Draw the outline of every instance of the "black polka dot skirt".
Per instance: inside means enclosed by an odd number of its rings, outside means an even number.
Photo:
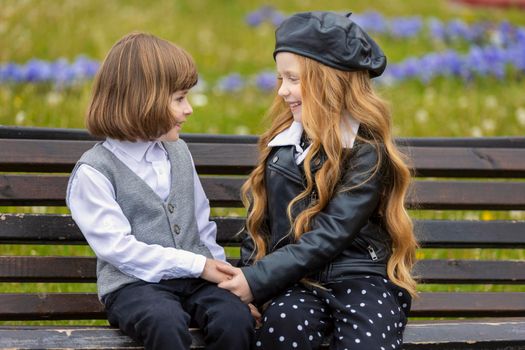
[[[259,329],[255,349],[319,349],[325,337],[331,334],[330,349],[345,350],[373,350],[402,349],[403,334],[411,301],[410,295],[403,289],[381,277],[375,276],[365,276],[331,282],[324,285],[325,289],[308,285],[297,284],[274,299],[263,313],[263,326]]]

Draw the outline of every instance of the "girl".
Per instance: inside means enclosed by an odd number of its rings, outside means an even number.
[[[217,265],[226,264],[224,250],[215,242],[216,224],[209,221],[210,208],[187,147],[179,137],[180,128],[193,111],[186,95],[197,82],[196,66],[190,55],[176,45],[148,34],[132,33],[124,37],[111,48],[95,78],[92,97],[87,116],[87,127],[92,135],[106,137],[105,141],[96,145],[82,156],[72,173],[68,187],[68,205],[74,219],[97,257],[97,284],[99,296],[106,307],[109,321],[131,337],[143,343],[146,349],[190,349],[189,323],[192,319],[203,331],[209,349],[246,349],[251,345],[253,322],[249,309],[238,297],[215,284],[228,277],[216,269]]]
[[[390,117],[384,102],[374,94],[370,79],[381,75],[386,65],[386,58],[376,43],[358,26],[346,16],[327,12],[293,14],[276,29],[276,45],[274,53],[279,79],[278,93],[269,113],[273,120],[271,127],[259,140],[260,161],[243,187],[245,202],[249,209],[247,228],[249,235],[244,241],[241,256],[244,268],[218,267],[221,271],[234,275],[233,279],[218,284],[239,296],[243,301],[261,303],[271,300],[265,311],[256,346],[268,349],[317,349],[328,332],[333,333],[330,349],[400,349],[411,297],[416,294],[415,283],[410,273],[415,257],[416,244],[410,219],[404,207],[404,200],[411,176],[392,140]]]

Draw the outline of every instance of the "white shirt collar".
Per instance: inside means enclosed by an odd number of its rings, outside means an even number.
[[[341,121],[342,140],[343,148],[353,148],[354,143],[357,136],[358,130],[359,130],[360,122],[355,119],[347,112],[345,112]]]
[[[295,145],[297,152],[303,152],[303,150],[300,146],[301,137],[303,132],[303,127],[301,122],[293,121],[289,128],[286,129],[277,135],[268,143],[268,147],[284,146]]]
[[[110,138],[107,138],[106,141],[110,146],[115,148],[124,153],[132,158],[136,161],[139,162],[145,158],[148,161],[153,161],[160,160],[166,157],[167,154],[161,142],[159,141],[138,141],[134,142],[128,141],[122,141]]]
[[[300,145],[301,136],[303,132],[303,127],[301,122],[293,121],[289,128],[286,129],[277,135],[268,143],[268,147],[285,146],[295,145],[297,152],[304,152]],[[341,120],[342,142],[344,148],[352,148],[356,138],[360,123],[352,117],[346,112]]]

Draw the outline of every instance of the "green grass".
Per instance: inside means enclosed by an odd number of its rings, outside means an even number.
[[[525,25],[525,16],[518,10],[477,9],[459,6],[447,1],[393,0],[373,1],[357,0],[353,1],[331,0],[328,6],[326,0],[250,1],[161,0],[149,2],[134,0],[83,0],[0,0],[0,62],[24,63],[32,58],[52,60],[62,57],[71,60],[81,54],[101,61],[112,44],[126,33],[136,30],[149,32],[179,44],[193,55],[198,65],[200,75],[208,84],[208,88],[198,94],[205,95],[208,103],[194,106],[194,113],[185,125],[184,132],[211,133],[258,134],[267,127],[262,118],[274,95],[249,88],[234,94],[219,93],[211,88],[219,77],[234,72],[249,76],[264,70],[274,70],[272,52],[274,43],[273,28],[269,23],[253,29],[244,23],[245,15],[265,4],[273,4],[275,8],[286,13],[321,9],[361,13],[367,10],[377,10],[387,17],[420,15],[426,18],[435,17],[443,20],[460,19],[470,22],[485,20],[498,21],[507,20],[516,25]],[[395,135],[401,137],[450,136],[525,136],[525,101],[523,97],[524,77],[509,75],[508,79],[476,78],[467,84],[456,79],[436,79],[426,85],[415,80],[378,88],[379,93],[390,102],[394,120]],[[90,93],[91,81],[63,89],[56,89],[50,84],[0,84],[0,124],[47,127],[82,128],[84,114]],[[460,41],[447,46],[424,37],[402,40],[376,36],[391,62],[398,62],[408,57],[451,48],[465,52],[468,46]],[[525,259],[524,250],[464,249],[458,250],[420,249],[418,258]],[[0,245],[0,255],[93,255],[87,246],[36,246]],[[525,219],[525,212],[471,212],[411,211],[414,218],[457,219]],[[0,292],[18,292],[95,291],[95,284],[75,284],[41,283],[27,284],[5,283],[0,285]],[[459,290],[464,291],[512,291],[523,290],[522,286],[421,285],[421,291]],[[47,208],[0,208],[0,212],[44,212]],[[238,210],[220,209],[213,212],[218,215],[239,214]],[[52,208],[51,212],[64,213],[64,208]]]
[[[516,25],[525,25],[525,18],[519,10],[474,9],[455,5],[447,1],[394,0],[390,1],[331,1],[327,8],[326,1],[215,1],[193,0],[181,1],[163,0],[147,3],[136,1],[57,1],[14,1],[0,0],[0,62],[24,63],[33,57],[50,60],[62,57],[70,60],[82,54],[101,61],[113,43],[125,34],[134,30],[147,31],[177,43],[186,48],[195,57],[201,76],[208,84],[206,106],[194,106],[194,114],[185,126],[185,132],[259,134],[265,127],[261,119],[272,98],[272,94],[250,89],[234,94],[221,94],[211,89],[219,77],[235,72],[250,76],[264,69],[274,70],[274,63],[271,55],[274,43],[273,26],[265,24],[253,29],[245,24],[245,15],[265,4],[273,4],[275,8],[287,14],[300,11],[323,9],[361,13],[368,10],[377,10],[387,17],[420,15],[425,18],[435,17],[443,20],[460,19],[470,22],[485,20],[499,21],[507,20]],[[522,97],[523,77],[511,77],[503,82],[489,78],[478,78],[467,85],[456,79],[439,79],[425,85],[417,81],[409,81],[380,89],[381,94],[391,102],[397,136],[466,136],[525,135],[525,102]],[[90,92],[91,81],[66,89],[56,90],[49,84],[0,85],[0,124],[78,128],[83,127],[83,118]],[[445,45],[422,36],[403,40],[377,36],[379,42],[389,58],[389,62],[398,62],[409,56],[452,48],[461,50],[466,49],[466,43],[462,42]]]

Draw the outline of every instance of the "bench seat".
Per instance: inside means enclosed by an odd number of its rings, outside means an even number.
[[[438,348],[457,349],[518,349],[523,345],[522,341],[516,340],[525,338],[525,321],[518,319],[496,319],[488,321],[464,321],[416,322],[407,324],[404,339],[404,350],[410,350],[429,349],[431,343],[434,349]],[[142,349],[142,347],[117,329],[110,327],[79,327],[63,326],[46,327],[38,326],[0,327],[0,348],[10,347],[20,349],[54,349],[58,348],[71,349]],[[204,343],[201,333],[196,329],[192,329],[193,341],[192,348],[197,349],[204,349]],[[324,348],[328,348],[329,341],[327,338],[324,342]],[[467,343],[471,347],[464,347]]]

